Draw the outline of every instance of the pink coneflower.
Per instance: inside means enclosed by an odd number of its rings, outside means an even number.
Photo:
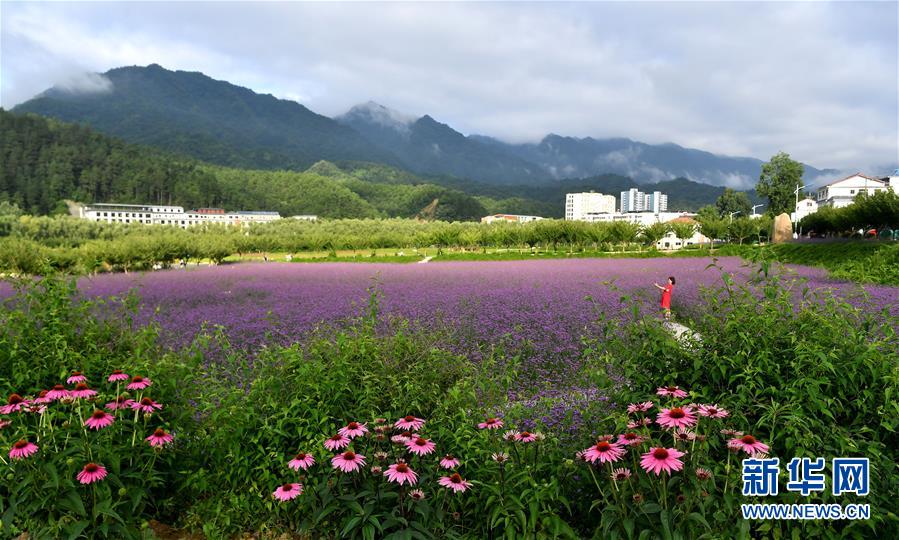
[[[388,458],[388,453],[383,451],[378,451],[374,453],[374,457],[379,461],[384,461]]]
[[[523,431],[517,435],[515,439],[517,442],[528,443],[532,442],[536,440],[535,434],[527,431]]]
[[[92,415],[84,422],[84,425],[91,429],[99,430],[108,426],[114,422],[115,418],[104,411],[98,409],[94,411]]]
[[[738,438],[731,439],[728,443],[729,448],[744,450],[747,454],[755,456],[760,453],[767,453],[769,449],[769,446],[756,439],[754,436],[748,434]]]
[[[332,436],[325,441],[324,445],[328,450],[333,451],[337,451],[342,449],[348,446],[350,442],[350,439],[344,435],[338,433]]]
[[[278,488],[272,493],[273,497],[282,502],[285,502],[293,499],[300,495],[303,491],[303,486],[299,483],[286,483]]]
[[[610,442],[615,438],[614,435],[606,434],[597,437],[596,442],[601,442],[605,441],[606,442]]]
[[[315,458],[310,454],[302,453],[298,453],[292,460],[288,462],[288,467],[295,470],[301,470],[299,469],[307,470],[311,466],[315,464]]]
[[[162,405],[153,401],[153,400],[147,397],[143,397],[139,402],[132,403],[131,408],[149,414],[153,413],[153,412],[162,408]]]
[[[673,407],[669,409],[662,409],[658,415],[656,420],[658,424],[670,428],[691,427],[695,425],[697,420],[696,416],[690,411],[680,407]]]
[[[101,465],[94,463],[87,463],[84,467],[82,471],[77,474],[76,478],[82,484],[88,484],[103,480],[107,475],[107,469]]]
[[[414,438],[418,436],[409,432],[404,432],[399,434],[398,434],[391,437],[391,441],[396,444],[405,444]]]
[[[364,423],[359,423],[354,421],[349,423],[344,427],[339,429],[338,434],[348,437],[350,439],[360,436],[362,436],[369,431]]]
[[[696,432],[683,428],[678,428],[678,429],[674,436],[676,440],[683,442],[690,442],[696,440]]]
[[[646,412],[650,410],[654,405],[654,403],[650,401],[639,403],[629,404],[627,408],[627,414],[634,414],[638,412]]]
[[[87,378],[79,371],[73,371],[71,376],[65,381],[68,384],[87,383]]]
[[[400,462],[389,466],[387,470],[384,474],[390,482],[395,482],[401,485],[405,483],[412,485],[417,482],[417,475],[405,462]]]
[[[510,456],[506,453],[502,452],[497,452],[499,453],[494,453],[491,455],[491,459],[492,459],[498,463],[502,464],[508,461]]]
[[[91,389],[84,383],[78,383],[75,388],[75,389],[69,392],[69,396],[73,398],[89,398],[94,396],[98,393],[96,391]]]
[[[0,414],[12,414],[13,412],[17,412],[25,408],[29,405],[29,402],[23,398],[19,394],[13,393],[9,397],[6,405],[0,406]]]
[[[454,456],[447,454],[440,460],[439,464],[442,468],[447,469],[453,469],[459,466],[460,462]]]
[[[32,402],[32,404],[47,404],[53,401],[48,397],[48,390],[41,390],[36,398]]]
[[[52,400],[56,400],[64,398],[70,397],[70,393],[62,384],[57,384],[47,393],[46,398]]]
[[[718,406],[714,404],[703,404],[698,406],[698,413],[702,416],[712,418],[724,418],[729,415],[729,411]]]
[[[600,441],[591,447],[584,450],[584,460],[594,464],[598,460],[600,464],[607,462],[612,463],[619,460],[625,453],[624,449],[618,445],[607,441]]]
[[[494,417],[486,418],[486,421],[478,424],[478,429],[499,429],[503,427],[503,420]]]
[[[660,396],[669,396],[679,398],[683,398],[688,396],[687,392],[679,388],[679,386],[669,386],[665,387],[661,387],[657,388],[657,394]]]
[[[507,430],[503,435],[503,439],[507,441],[508,442],[512,442],[517,440],[520,434],[518,431],[512,430]]]
[[[411,491],[410,490],[409,497],[417,502],[426,498],[424,492],[420,489],[416,489]]]
[[[712,473],[708,470],[700,467],[695,470],[696,477],[700,480],[707,480],[712,477]]]
[[[423,456],[432,453],[435,449],[435,443],[427,439],[420,437],[406,442],[406,447],[411,453]]]
[[[379,476],[382,475],[383,471],[383,467],[382,467],[378,465],[373,465],[370,469],[371,474],[375,476]]]
[[[361,467],[365,465],[365,455],[357,454],[352,451],[347,451],[343,453],[338,454],[331,459],[332,466],[346,473],[355,472]]]
[[[628,432],[618,436],[617,444],[624,446],[638,445],[644,442],[646,438],[633,432]]]
[[[743,436],[745,434],[741,431],[729,429],[721,429],[720,432],[722,435],[736,437],[738,438]]]
[[[9,458],[17,460],[26,458],[32,455],[38,451],[38,446],[26,440],[22,439],[14,443],[9,453]]]
[[[653,472],[657,475],[661,475],[662,470],[670,473],[673,471],[680,471],[683,467],[683,463],[679,458],[686,454],[673,448],[668,448],[654,447],[648,452],[642,455],[641,463],[641,467],[648,472]]]
[[[471,483],[463,479],[458,473],[455,473],[450,476],[441,477],[438,481],[440,485],[449,489],[453,490],[453,493],[464,492],[471,487]]]
[[[629,468],[614,468],[610,474],[611,479],[615,481],[624,481],[630,478],[632,473]]]
[[[108,377],[108,382],[119,382],[129,380],[130,376],[121,370],[113,370],[111,374]]]
[[[400,429],[407,431],[416,431],[420,429],[426,421],[424,419],[420,419],[410,415],[400,419],[395,422],[394,427]]]
[[[142,390],[152,385],[152,380],[148,378],[140,376],[135,376],[131,378],[131,382],[126,386],[126,389],[131,390]]]
[[[127,409],[133,408],[134,401],[124,396],[118,396],[115,400],[106,404],[105,407],[110,410]]]
[[[149,443],[151,447],[159,446],[160,447],[172,442],[173,436],[161,428],[157,428],[154,433],[144,439]]]

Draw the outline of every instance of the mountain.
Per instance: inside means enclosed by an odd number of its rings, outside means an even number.
[[[31,214],[67,213],[66,200],[88,203],[98,202],[175,204],[187,207],[222,207],[232,210],[275,210],[283,215],[310,214],[335,218],[412,217],[436,199],[434,217],[445,220],[477,220],[488,212],[480,200],[459,190],[428,182],[407,172],[379,164],[356,163],[350,171],[326,162],[318,162],[305,171],[245,170],[211,165],[153,148],[127,143],[96,132],[85,126],[65,123],[31,114],[14,114],[0,109],[0,203],[11,203]]]
[[[336,117],[337,121],[354,129],[372,142],[391,154],[398,156],[408,169],[419,173],[450,175],[498,184],[527,184],[548,178],[546,171],[501,149],[497,149],[467,137],[445,124],[438,122],[428,115],[417,119],[392,110],[373,102],[355,106],[343,115]]]
[[[487,136],[465,135],[428,115],[417,117],[400,113],[372,102],[356,106],[334,119],[322,116],[293,101],[281,100],[194,72],[170,71],[155,64],[145,67],[122,67],[91,77],[89,88],[55,87],[14,108],[14,112],[31,112],[71,122],[79,122],[132,143],[148,145],[216,164],[239,168],[304,170],[321,159],[342,164],[355,161],[387,164],[421,174],[469,179],[479,183],[510,186],[547,185],[606,174],[627,176],[642,184],[684,178],[707,185],[749,188],[758,180],[761,159],[723,156],[671,144],[652,145],[623,138],[602,139],[565,137],[551,133],[537,143],[511,144]],[[822,171],[806,165],[806,180],[836,171]]]
[[[402,165],[396,156],[374,145],[352,129],[314,112],[295,102],[255,93],[251,90],[213,79],[199,72],[171,71],[154,64],[146,67],[124,67],[110,70],[100,77],[109,84],[97,85],[90,92],[55,87],[14,108],[13,112],[30,112],[70,122],[84,123],[104,133],[135,143],[149,145],[211,162],[233,167],[305,169],[320,160],[357,160]]]
[[[566,137],[550,133],[537,144],[508,144],[490,137],[476,136],[470,137],[484,144],[503,150],[543,169],[553,178],[559,179],[584,177],[607,173],[627,176],[641,183],[652,183],[682,178],[705,184],[745,189],[754,185],[758,180],[763,161],[754,158],[722,156],[699,150],[687,148],[671,143],[652,145],[623,138],[598,139]],[[807,178],[837,172],[832,170],[821,170],[805,165]]]

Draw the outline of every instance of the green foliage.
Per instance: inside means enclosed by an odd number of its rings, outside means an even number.
[[[618,368],[635,389],[677,383],[689,390],[693,402],[717,403],[751,433],[771,446],[770,454],[785,459],[807,456],[857,456],[871,458],[871,495],[862,500],[851,497],[834,498],[828,491],[801,501],[795,493],[784,493],[769,502],[870,502],[873,512],[870,522],[806,524],[802,537],[870,537],[874,532],[883,537],[894,537],[898,531],[893,495],[899,487],[899,479],[894,472],[897,456],[897,403],[895,397],[899,387],[899,341],[895,329],[898,321],[880,312],[867,312],[824,294],[813,294],[791,278],[767,274],[768,264],[760,266],[757,281],[737,286],[727,274],[723,274],[724,285],[706,291],[700,304],[688,314],[700,339],[679,347],[656,321],[641,320],[603,334],[604,341],[595,345]],[[737,536],[733,518],[739,500],[725,492],[703,514],[704,520],[727,537]],[[783,522],[763,525],[747,524],[771,538],[788,537],[795,524]],[[643,401],[643,396],[624,392],[621,401]],[[699,531],[686,518],[677,529]],[[732,487],[740,478],[731,471],[729,482]],[[724,479],[717,475],[716,490]]]
[[[736,191],[730,188],[726,188],[722,194],[717,200],[715,206],[720,217],[728,216],[733,213],[737,213],[744,217],[748,217],[751,211],[751,204],[748,195],[744,192]]]
[[[806,216],[799,222],[799,226],[805,233],[814,233],[818,235],[857,235],[860,228],[864,233],[873,228],[879,229],[878,236],[884,239],[899,239],[899,194],[891,190],[884,190],[873,194],[859,193],[852,204],[842,208],[822,207],[816,212]]]
[[[647,244],[651,246],[656,244],[660,240],[669,232],[670,228],[669,224],[663,223],[655,223],[641,229],[641,234]]]
[[[791,159],[787,153],[779,152],[768,162],[762,165],[759,181],[756,187],[756,192],[768,199],[767,214],[778,215],[785,212],[789,214],[794,210],[795,200],[795,190],[800,187],[804,168],[802,164]]]
[[[758,236],[761,222],[756,218],[743,217],[735,219],[728,224],[727,231],[732,240],[736,240],[738,244],[742,244],[743,241],[754,236]]]

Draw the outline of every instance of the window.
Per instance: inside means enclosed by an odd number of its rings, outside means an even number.
[[[855,190],[853,188],[851,191],[850,189],[850,194],[855,194]]]

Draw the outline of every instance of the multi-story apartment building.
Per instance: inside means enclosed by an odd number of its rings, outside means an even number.
[[[280,215],[276,212],[261,212],[249,211],[227,212],[223,209],[211,208],[203,208],[187,211],[181,206],[119,204],[110,203],[95,203],[97,204],[79,206],[78,216],[91,221],[113,223],[133,223],[171,225],[183,228],[196,225],[211,224],[243,225],[253,223],[264,223],[280,219]]]
[[[565,220],[585,220],[589,214],[603,214],[615,212],[616,200],[614,196],[593,192],[588,192],[584,193],[568,193],[566,196]]]

